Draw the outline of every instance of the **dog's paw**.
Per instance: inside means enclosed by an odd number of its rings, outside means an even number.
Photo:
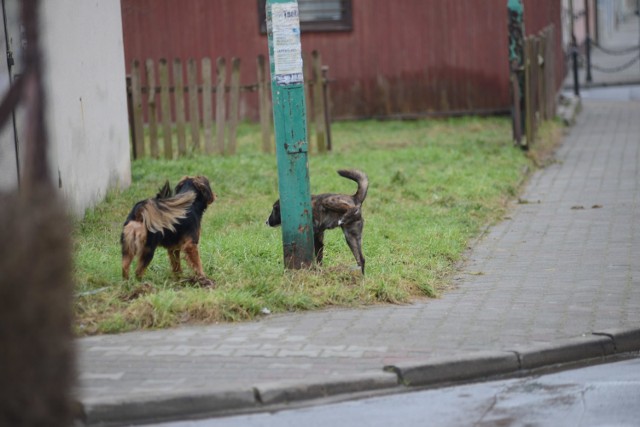
[[[203,276],[200,276],[195,279],[198,284],[203,287],[212,288],[216,286],[215,282],[213,280]]]

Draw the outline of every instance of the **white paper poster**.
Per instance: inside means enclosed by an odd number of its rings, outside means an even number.
[[[277,85],[284,85],[299,84],[303,82],[303,68],[300,35],[300,27],[297,1],[290,3],[280,3],[272,4],[271,8],[272,14],[272,21],[271,25],[273,36],[273,40],[275,75]]]

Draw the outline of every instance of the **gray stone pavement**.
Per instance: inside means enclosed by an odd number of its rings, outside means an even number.
[[[628,96],[626,101],[601,100],[584,95],[582,111],[557,154],[557,162],[533,174],[518,202],[513,204],[506,219],[493,226],[475,243],[451,288],[440,297],[400,306],[381,306],[268,316],[257,322],[185,327],[168,330],[78,338],[78,397],[91,424],[124,424],[136,421],[264,409],[269,405],[362,391],[388,390],[518,372],[537,367],[591,358],[601,360],[615,353],[640,350],[640,109],[638,97]],[[629,30],[621,43],[635,34]]]

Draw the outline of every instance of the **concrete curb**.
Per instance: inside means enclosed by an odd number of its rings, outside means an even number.
[[[240,390],[217,391],[209,393],[198,393],[174,396],[152,396],[126,400],[116,399],[106,399],[100,402],[93,403],[84,403],[85,425],[118,425],[141,422],[165,421],[190,414],[196,414],[200,415],[221,413],[250,408],[258,406],[252,389]]]
[[[603,336],[607,336],[613,340],[615,351],[621,353],[640,350],[640,329],[625,329],[619,328],[617,329],[609,329],[597,332],[593,332],[594,335]]]
[[[613,355],[616,351],[612,340],[607,337],[589,335],[587,336],[569,339],[558,343],[537,345],[514,349],[520,360],[520,369],[528,370],[565,363],[582,361],[589,359],[603,358],[608,355]]]
[[[480,352],[467,354],[460,356],[435,358],[424,362],[389,365],[384,367],[385,371],[396,373],[401,383],[407,386],[422,386],[442,383],[468,380],[500,374],[508,373],[517,371],[519,367],[516,354],[509,352],[497,351],[499,352]]]
[[[267,383],[254,387],[256,397],[260,403],[265,405],[289,403],[338,395],[391,388],[399,386],[398,377],[392,373],[377,371],[367,373],[350,375],[348,376],[316,382],[283,382]]]
[[[295,403],[330,397],[347,397],[355,393],[400,390],[406,391],[412,387],[431,386],[485,379],[501,375],[526,374],[529,370],[585,361],[604,361],[607,356],[631,352],[640,351],[640,329],[610,329],[552,343],[517,347],[501,351],[481,351],[451,356],[440,356],[426,359],[422,362],[400,363],[386,366],[380,371],[372,371],[312,382],[304,381],[261,383],[249,389],[214,391],[175,396],[150,396],[132,400],[106,399],[99,402],[83,402],[86,416],[85,424],[107,426],[146,422],[156,422],[199,417],[229,415],[241,413],[262,411]]]

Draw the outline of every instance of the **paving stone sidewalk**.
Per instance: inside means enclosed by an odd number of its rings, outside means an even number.
[[[490,228],[475,246],[461,274],[455,278],[455,288],[438,299],[425,300],[410,305],[328,310],[317,312],[268,316],[258,322],[177,328],[169,330],[89,337],[76,340],[79,351],[79,398],[88,410],[118,418],[118,404],[135,401],[158,402],[173,396],[202,396],[217,392],[252,391],[257,385],[297,382],[310,384],[381,372],[384,366],[463,357],[479,351],[496,351],[551,346],[560,341],[610,329],[640,330],[640,102],[588,101],[557,155],[557,162],[534,174],[521,198],[502,222]]]

